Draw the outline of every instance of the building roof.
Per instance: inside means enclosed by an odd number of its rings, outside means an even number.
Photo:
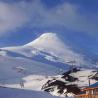
[[[94,88],[98,87],[98,82],[95,83],[89,86],[89,88]]]
[[[98,82],[95,83],[83,89],[83,91],[86,90],[92,90],[96,88],[98,88]]]

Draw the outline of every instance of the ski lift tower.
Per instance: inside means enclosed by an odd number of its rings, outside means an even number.
[[[76,67],[75,63],[76,65],[76,61],[75,60],[66,62],[67,63],[70,65],[70,69],[71,73],[73,73],[73,69]],[[73,81],[73,77],[71,80]]]
[[[68,63],[70,65],[70,69],[72,73],[73,72],[73,68],[77,67],[76,66],[75,63],[76,65],[76,61],[74,60],[72,61],[65,62]]]

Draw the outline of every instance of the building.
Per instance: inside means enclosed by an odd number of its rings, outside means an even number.
[[[77,96],[76,94],[75,98],[98,98],[98,82],[96,82],[96,83],[89,86],[81,90],[81,91]]]

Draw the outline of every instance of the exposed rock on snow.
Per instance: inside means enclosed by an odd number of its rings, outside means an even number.
[[[44,89],[44,91],[49,92],[54,95],[63,96],[68,97],[70,93],[71,96],[71,93],[73,97],[74,94],[78,94],[80,91],[80,89],[76,86],[78,85],[68,85],[64,82],[59,80],[50,81],[50,80],[44,85],[43,85],[42,89]],[[55,92],[55,93],[54,94],[54,92]]]
[[[98,78],[97,75],[98,77],[98,72],[93,70],[81,69],[77,68],[73,68],[73,71],[72,69],[68,71],[61,75],[57,76],[52,79],[48,80],[46,84],[43,85],[42,90],[43,90],[57,96],[73,96],[75,93],[75,95],[79,93],[81,88],[86,87],[84,86],[88,86],[88,79],[89,75],[91,79],[91,84],[95,83],[96,82],[96,78]]]

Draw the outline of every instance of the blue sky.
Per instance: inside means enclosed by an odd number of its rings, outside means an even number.
[[[98,55],[98,49],[97,51],[98,45],[97,47],[98,39],[98,9],[97,4],[98,6],[98,0],[0,0],[0,47],[13,46],[18,45],[22,45],[29,42],[33,40],[39,36],[43,33],[48,32],[53,32],[58,34],[62,39],[67,44],[72,46],[74,50],[85,53],[91,54]]]

